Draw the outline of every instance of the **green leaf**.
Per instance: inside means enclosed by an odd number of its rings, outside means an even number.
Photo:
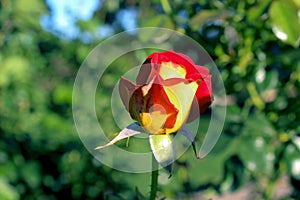
[[[300,20],[298,14],[298,8],[297,7],[292,0],[279,0],[273,2],[269,11],[270,19],[272,24],[272,28],[275,35],[281,40],[286,43],[295,46],[293,47],[298,47],[300,42]]]
[[[286,151],[284,157],[284,159],[287,165],[287,167],[289,174],[298,180],[300,180],[300,172],[299,168],[300,160],[300,152],[295,145],[291,145],[291,144],[287,146]]]
[[[46,12],[47,12],[47,9],[45,5],[42,1],[36,0],[29,0],[25,1],[23,0],[14,1],[16,2],[16,10],[15,21],[18,26],[23,27],[25,28],[27,25],[32,26],[39,26],[39,16],[40,16]]]
[[[59,104],[64,103],[71,103],[72,101],[72,89],[70,85],[66,85],[61,83],[62,84],[60,84],[55,88],[53,96],[54,100],[54,102]]]
[[[139,190],[137,186],[135,189],[135,198],[141,200],[147,199],[146,198]]]
[[[16,181],[18,179],[18,175],[16,166],[12,161],[8,161],[8,162],[1,163],[0,166],[0,177],[5,177],[10,181]],[[1,189],[0,192],[1,194]]]
[[[172,9],[168,0],[161,0],[161,4],[162,6],[164,11],[169,14],[172,12]]]
[[[276,88],[277,84],[278,84],[279,76],[277,72],[275,71],[271,71],[265,72],[267,71],[263,68],[262,68],[258,70],[255,75],[256,83],[257,89],[258,87],[259,92],[261,92],[265,90],[272,89]]]
[[[265,106],[264,102],[258,93],[254,83],[250,82],[247,85],[247,89],[250,95],[252,101],[255,106],[259,109],[263,109]]]
[[[0,87],[8,85],[12,82],[18,82],[23,83],[27,81],[30,77],[30,63],[26,58],[22,56],[13,55],[8,57],[1,63],[0,72]]]
[[[252,115],[248,118],[242,131],[248,138],[249,135],[249,137],[253,136],[254,137],[258,137],[262,136],[267,139],[274,137],[275,134],[276,136],[276,129],[266,116],[262,114],[255,114],[257,115]]]
[[[194,30],[197,30],[203,26],[206,22],[225,18],[228,14],[228,13],[224,11],[214,10],[203,10],[199,12],[199,13],[192,17],[190,21],[189,22],[190,27]]]
[[[258,19],[263,13],[266,8],[270,4],[271,0],[259,0],[258,3],[258,5],[254,6],[251,8],[250,9],[248,13],[247,11],[247,16],[249,21],[252,22]]]
[[[293,0],[297,7],[299,8],[300,6],[300,1],[298,0]]]
[[[20,168],[21,175],[22,177],[29,187],[34,188],[38,188],[41,183],[41,176],[40,167],[38,163],[39,162],[33,161],[29,161]]]
[[[3,200],[16,200],[20,198],[17,190],[6,181],[6,179],[2,178],[0,178],[0,199]]]
[[[166,15],[159,15],[155,16],[145,20],[143,18],[140,22],[140,27],[158,27],[163,28],[174,29],[174,25],[170,17]],[[147,41],[152,40],[155,42],[159,42],[165,39],[166,38],[168,38],[170,33],[167,31],[163,31],[155,29],[151,30],[149,28],[149,32],[145,33],[144,31],[143,34],[139,34],[139,38],[143,41]]]
[[[238,156],[240,157],[246,167],[247,168],[251,171],[260,173],[263,172],[269,174],[271,174],[273,169],[274,161],[274,155],[264,138],[259,136],[257,137],[253,137],[250,136],[246,137],[240,137]]]

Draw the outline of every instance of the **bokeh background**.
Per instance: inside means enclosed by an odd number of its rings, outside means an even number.
[[[134,174],[120,172],[101,164],[90,155],[84,147],[76,132],[72,116],[72,89],[77,71],[88,54],[99,42],[121,31],[142,27],[163,27],[179,31],[194,39],[205,48],[215,61],[224,81],[227,95],[227,115],[224,130],[213,152],[203,160],[196,160],[191,149],[176,161],[172,178],[168,179],[168,174],[164,170],[160,170],[158,198],[172,199],[300,199],[300,102],[299,98],[300,86],[300,17],[300,0],[247,0],[243,1],[227,0],[188,0],[152,0],[89,0],[85,1],[73,0],[0,0],[0,200],[31,199],[143,199],[149,195],[150,183],[150,173]],[[100,120],[112,134],[119,130],[112,118],[110,103],[111,94],[102,90],[97,93],[97,112]],[[139,51],[134,54],[136,60],[118,59],[104,75],[101,88],[112,88],[117,81],[122,70],[117,73],[113,70],[121,66],[129,67],[138,60],[142,62],[148,51]]]

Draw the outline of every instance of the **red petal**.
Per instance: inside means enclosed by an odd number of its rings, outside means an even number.
[[[149,84],[150,81],[154,79],[154,77],[158,77],[155,83],[161,78],[159,74],[160,64],[164,62],[171,62],[185,68],[186,72],[186,81],[199,81],[199,86],[196,92],[196,95],[192,105],[191,112],[187,121],[190,122],[197,118],[202,113],[209,107],[212,101],[211,78],[208,69],[202,66],[197,65],[187,56],[183,54],[172,51],[168,51],[166,52],[157,52],[150,55],[144,63],[141,68],[137,78],[137,84],[140,85]],[[157,84],[160,86],[155,86],[151,87],[152,98],[162,102],[159,103],[164,104],[162,99],[166,99],[169,101],[163,89],[159,83]],[[170,114],[171,118],[167,120],[166,125],[172,127],[176,121],[177,111],[175,116]],[[164,80],[162,84],[171,84],[174,82],[178,81],[176,78],[171,80]],[[155,97],[155,93],[160,94]],[[158,85],[154,84],[152,85]]]
[[[196,68],[200,74],[204,77],[209,75],[209,70],[207,68],[202,66],[196,65]]]
[[[149,58],[148,57],[141,67],[138,75],[136,79],[136,82],[139,86],[140,85],[148,84],[153,78],[157,73],[156,68],[154,63],[151,63],[151,59]]]
[[[194,120],[199,117],[200,114],[204,113],[211,104],[213,100],[212,94],[211,83],[211,79],[210,75],[206,77],[203,80],[199,82],[197,92],[196,90],[196,95],[193,102],[190,114],[188,118],[187,123],[188,123]]]
[[[119,87],[119,93],[122,101],[127,111],[129,111],[129,101],[136,87],[136,85],[130,81],[122,77],[120,78]]]
[[[153,81],[151,81],[151,85],[146,85],[140,87],[136,89],[132,96],[130,100],[130,113],[133,119],[138,120],[139,120],[139,114],[143,112],[144,112],[148,113],[150,109],[153,105],[158,104],[162,106],[165,110],[165,112],[168,116],[166,120],[165,124],[163,128],[172,128],[175,124],[178,111],[175,107],[170,101],[164,90],[164,89],[159,79],[156,79],[153,84]],[[149,87],[150,86],[150,90]]]
[[[181,66],[185,68],[187,73],[186,74],[186,78],[189,79],[197,80],[197,79],[201,78],[201,74],[199,74],[197,67],[196,69],[197,64],[196,66],[193,61],[187,56],[183,54],[172,51],[169,51],[165,52],[159,52],[151,54],[148,58],[151,58],[151,63],[160,64],[163,62],[172,62]]]
[[[149,95],[151,99],[152,97],[154,105],[155,104],[158,104],[163,106],[168,116],[166,121],[165,124],[164,128],[171,128],[174,126],[178,112],[177,108],[171,103],[159,79],[156,79],[156,80],[152,87],[151,87]]]

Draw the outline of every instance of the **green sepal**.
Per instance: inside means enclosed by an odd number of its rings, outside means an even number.
[[[143,130],[137,122],[134,122],[125,128],[112,140],[106,144],[101,146],[96,147],[95,150],[102,149],[112,145],[119,141],[123,139],[128,138],[135,135],[140,134],[144,132]]]
[[[170,177],[172,175],[173,165],[174,160],[175,162],[175,145],[173,139],[174,136],[173,135],[169,135],[166,134],[162,135],[150,135],[149,138],[150,146],[153,154],[157,162],[166,170],[170,173]]]
[[[184,135],[191,143],[193,148],[194,153],[197,159],[199,159],[200,158],[197,153],[196,149],[195,140],[194,141],[195,137],[192,133],[188,128],[187,126],[183,126],[178,132],[178,134]]]

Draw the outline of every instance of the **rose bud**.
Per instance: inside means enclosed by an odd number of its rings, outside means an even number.
[[[122,77],[119,84],[119,91],[123,103],[133,119],[136,120],[145,131],[150,134],[169,134],[176,133],[184,124],[192,121],[199,117],[211,104],[213,99],[211,85],[211,76],[208,69],[202,66],[197,65],[186,55],[172,51],[165,52],[157,52],[150,55],[143,64],[136,79],[136,85]]]

